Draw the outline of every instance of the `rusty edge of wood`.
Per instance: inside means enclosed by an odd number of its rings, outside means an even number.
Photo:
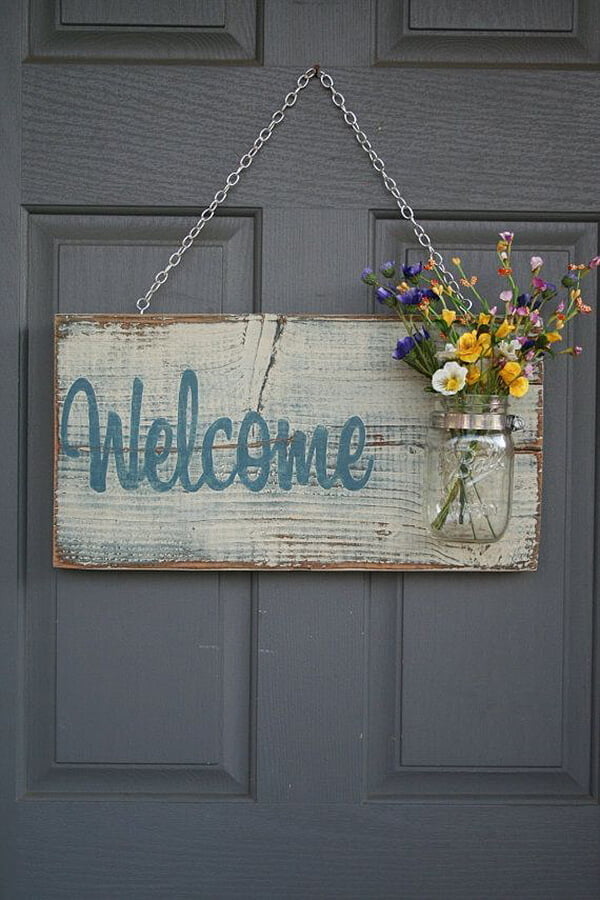
[[[53,434],[54,438],[52,555],[53,567],[72,570],[116,571],[190,571],[197,570],[214,571],[225,570],[274,572],[307,570],[322,571],[347,571],[366,572],[375,571],[408,572],[416,571],[505,572],[537,571],[539,560],[543,466],[542,442],[543,438],[543,395],[538,411],[538,440],[517,450],[517,454],[532,453],[537,458],[538,506],[535,512],[536,525],[533,552],[529,560],[523,566],[480,568],[482,567],[450,566],[432,563],[414,564],[367,563],[355,564],[348,562],[322,563],[318,561],[305,560],[291,566],[261,564],[254,561],[222,561],[123,563],[115,565],[75,562],[62,555],[57,539],[58,429],[58,347],[61,326],[68,323],[88,321],[97,324],[109,324],[118,321],[133,325],[160,325],[178,322],[220,323],[227,321],[235,322],[252,317],[274,316],[281,321],[292,319],[314,319],[352,321],[389,321],[397,325],[396,318],[368,314],[358,315],[341,314],[337,315],[315,314],[286,315],[249,313],[245,314],[149,314],[55,314],[54,319],[54,372]]]

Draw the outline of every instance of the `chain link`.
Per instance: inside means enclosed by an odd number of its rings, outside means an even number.
[[[251,148],[240,158],[237,168],[227,176],[223,188],[217,191],[208,207],[202,212],[199,219],[183,239],[179,247],[171,255],[165,268],[156,273],[152,284],[145,294],[136,300],[136,307],[142,315],[149,307],[153,296],[167,280],[171,270],[179,264],[185,252],[189,249],[204,227],[213,217],[217,208],[226,200],[229,190],[237,184],[243,171],[249,168],[260,149],[270,138],[275,128],[285,119],[286,111],[294,106],[301,91],[305,89],[312,79],[317,75],[322,86],[330,92],[332,103],[342,112],[345,123],[353,130],[356,140],[368,156],[374,169],[382,178],[385,188],[393,196],[403,218],[410,222],[417,240],[429,253],[446,284],[451,287],[466,310],[472,307],[471,300],[463,296],[454,277],[445,267],[442,254],[433,247],[430,237],[416,220],[413,209],[401,195],[395,180],[387,174],[383,160],[377,155],[365,133],[360,128],[355,114],[347,109],[344,96],[335,89],[333,78],[316,65],[307,70],[297,79],[296,88],[285,96],[283,106],[275,111],[268,126],[260,131]]]

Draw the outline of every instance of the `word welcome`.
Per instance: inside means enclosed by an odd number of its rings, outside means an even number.
[[[80,457],[82,448],[69,442],[69,420],[74,403],[80,394],[87,400],[89,461],[89,486],[98,493],[105,492],[108,466],[112,455],[120,485],[124,490],[136,490],[145,479],[156,492],[168,492],[179,483],[185,492],[197,492],[203,485],[214,491],[224,491],[237,479],[250,491],[260,492],[269,480],[272,461],[276,462],[278,483],[281,490],[291,490],[294,477],[299,485],[307,485],[312,468],[321,488],[328,490],[338,483],[348,490],[357,491],[366,486],[375,464],[372,457],[366,458],[360,471],[355,474],[350,470],[360,462],[365,444],[365,425],[359,416],[349,417],[341,428],[334,467],[328,470],[328,429],[321,424],[315,427],[310,443],[305,432],[297,430],[290,434],[289,420],[279,419],[275,438],[271,437],[268,424],[258,412],[248,411],[240,424],[235,447],[235,463],[224,478],[215,463],[216,439],[220,433],[230,442],[233,434],[233,421],[223,415],[209,425],[204,434],[200,451],[201,474],[194,479],[189,472],[196,445],[199,416],[199,388],[196,373],[188,368],[182,374],[179,387],[177,421],[175,428],[164,416],[154,419],[146,435],[144,449],[140,449],[140,424],[144,385],[139,377],[134,378],[131,392],[129,442],[128,449],[124,448],[122,420],[114,410],[108,412],[105,431],[102,439],[97,397],[93,385],[86,377],[77,378],[70,387],[64,402],[60,425],[60,447],[67,457]],[[163,466],[175,450],[177,455],[174,471],[169,475]]]

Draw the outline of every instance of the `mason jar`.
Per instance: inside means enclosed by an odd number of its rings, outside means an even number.
[[[523,426],[521,418],[508,414],[508,396],[466,394],[439,398],[431,419],[427,457],[425,496],[426,519],[430,530],[439,540],[446,542],[491,543],[498,540],[506,530],[511,513],[514,459],[513,431]]]

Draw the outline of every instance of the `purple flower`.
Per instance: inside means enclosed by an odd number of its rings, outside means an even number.
[[[377,277],[374,273],[372,267],[366,267],[361,274],[361,279],[365,284],[375,286],[377,283]]]
[[[529,314],[529,308],[525,306],[520,306],[516,308],[516,313],[521,316],[528,316]]]
[[[522,344],[521,349],[524,353],[525,352],[531,349],[531,348],[535,346],[535,340],[530,339],[526,339]]]
[[[430,338],[430,335],[425,328],[420,328],[415,331],[414,336],[414,340],[419,343]]]
[[[379,287],[376,292],[377,299],[381,304],[393,298],[393,293],[387,289],[383,287]]]
[[[564,312],[565,306],[565,305],[564,301],[560,301],[558,305],[557,304],[556,312],[560,313]]]
[[[600,256],[596,256],[587,264],[591,268],[596,268],[600,266]]]
[[[500,238],[505,241],[509,243],[513,241],[514,237],[514,233],[509,231],[505,231],[499,233]]]
[[[390,260],[385,262],[384,262],[380,268],[380,271],[383,276],[387,278],[392,278],[395,273],[395,261]]]
[[[403,293],[396,295],[398,300],[405,305],[415,305],[420,303],[423,297],[424,292],[415,287]]]
[[[523,293],[518,296],[516,301],[518,306],[529,306],[531,301],[531,294],[527,293]]]
[[[421,262],[419,262],[418,265],[403,265],[402,268],[403,274],[405,278],[413,278],[417,276],[421,273],[423,267]]]
[[[397,360],[401,360],[413,350],[415,346],[415,341],[412,336],[407,336],[397,341],[397,345],[395,349],[392,353],[392,357]]]

